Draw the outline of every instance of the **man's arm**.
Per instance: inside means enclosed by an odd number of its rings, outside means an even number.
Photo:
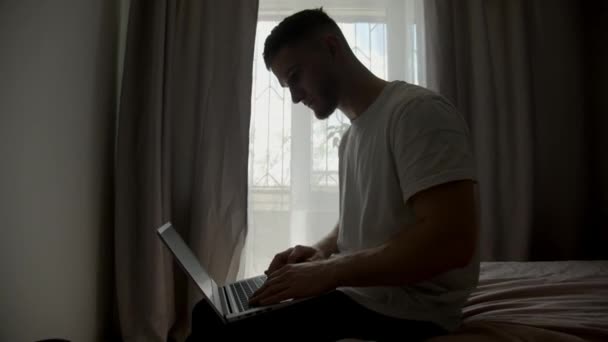
[[[342,286],[401,286],[426,280],[447,271],[467,265],[476,251],[478,231],[476,216],[474,186],[472,181],[458,181],[432,187],[413,196],[411,202],[416,218],[416,223],[404,229],[386,243],[380,246],[328,259],[287,265],[271,273],[267,281],[250,299],[251,305],[264,305],[276,303],[286,299],[314,296]]]
[[[338,252],[337,243],[339,224],[339,222],[330,233],[314,245],[312,246],[307,246],[297,245],[275,255],[268,268],[264,273],[268,275],[288,264],[299,263],[306,261],[317,261],[327,259],[332,254]]]
[[[342,256],[324,261],[326,269],[333,278],[334,286],[396,286],[423,281],[452,269],[466,266],[474,254],[477,245],[478,231],[476,216],[474,185],[472,181],[457,181],[434,187],[413,196],[411,203],[416,216],[416,223],[402,231],[386,243],[377,247]]]
[[[313,247],[321,251],[324,257],[327,258],[333,254],[338,252],[337,242],[339,230],[339,223],[337,223],[333,229],[322,239],[320,241],[313,245]]]

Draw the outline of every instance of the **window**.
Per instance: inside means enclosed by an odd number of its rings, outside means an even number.
[[[282,88],[273,74],[266,69],[262,56],[264,42],[272,29],[285,17],[302,9],[323,7],[325,11],[337,21],[355,54],[363,64],[379,77],[388,80],[399,79],[422,85],[424,78],[423,68],[419,62],[424,60],[423,49],[418,48],[422,33],[421,26],[421,5],[419,0],[393,1],[350,1],[298,2],[261,0],[256,37],[254,58],[249,158],[249,230],[239,277],[246,277],[261,273],[268,265],[274,254],[296,244],[312,244],[333,228],[338,218],[338,146],[342,135],[349,126],[349,119],[338,110],[329,119],[321,121],[315,118],[312,112],[301,104],[292,104],[289,89]]]

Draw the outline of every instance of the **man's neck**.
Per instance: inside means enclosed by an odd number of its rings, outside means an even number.
[[[344,77],[342,87],[343,91],[340,95],[339,109],[352,121],[359,117],[363,113],[365,112],[380,94],[388,82],[377,77],[362,66],[352,68],[353,70]]]

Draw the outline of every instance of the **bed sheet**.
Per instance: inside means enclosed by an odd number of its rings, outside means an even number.
[[[560,341],[567,342],[594,341],[608,341],[608,261],[591,261],[505,262],[485,262],[481,264],[480,281],[463,310],[463,324],[458,330],[449,335],[431,339],[432,342],[489,341]]]

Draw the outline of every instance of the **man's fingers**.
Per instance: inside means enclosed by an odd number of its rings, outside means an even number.
[[[321,255],[317,253],[314,254],[310,257],[307,259],[305,260],[310,262],[312,261],[316,261],[323,260],[323,259],[322,255]]]
[[[276,254],[268,268],[264,273],[268,275],[269,274],[275,271],[283,266],[287,263],[288,256],[290,255],[294,248],[290,248],[280,253]]]
[[[276,271],[271,274],[263,285],[256,291],[252,295],[249,300],[250,305],[256,305],[261,303],[261,301],[278,292],[288,288],[288,282],[284,275],[286,267],[282,267],[282,268]]]
[[[292,268],[288,265],[286,265],[268,274],[267,282],[269,282],[281,278],[283,275],[284,274]]]
[[[285,273],[281,271],[286,267],[284,267],[274,272],[270,275],[269,276],[265,283],[264,283],[256,292],[262,293],[261,292],[266,290],[267,288],[275,286],[283,281],[284,276],[281,274]]]
[[[274,261],[270,264],[270,265],[266,271],[263,272],[267,275],[268,275],[279,269],[286,264],[286,262]]]
[[[303,254],[303,250],[301,248],[297,247],[293,249],[293,250],[289,255],[287,259],[287,264],[296,263],[301,259]]]
[[[271,264],[269,268],[264,272],[267,277],[270,277],[270,275],[285,267],[287,264],[287,260],[286,260],[282,262],[277,262],[273,264]]]
[[[274,295],[287,289],[288,287],[285,282],[277,281],[266,286],[266,284],[257,291],[252,296],[249,300],[250,304],[261,304],[269,298],[269,297]]]
[[[283,277],[282,276],[278,276],[272,277],[268,276],[270,277],[265,281],[263,285],[254,292],[251,297],[252,299],[255,298],[259,297],[263,295],[267,292],[269,288],[273,288],[279,284],[283,281]],[[272,274],[279,272],[277,271]]]
[[[308,247],[297,245],[289,255],[287,259],[287,264],[293,263],[297,263],[302,261],[306,259],[311,254],[311,250],[310,247]]]
[[[278,269],[283,266],[287,262],[287,258],[286,256],[282,256],[279,254],[276,256],[275,256],[268,268],[268,270],[264,273],[268,274],[277,269]]]
[[[269,305],[281,302],[282,301],[287,299],[291,299],[293,297],[290,292],[291,292],[289,288],[286,288],[286,289],[273,295],[261,300],[259,305]]]

